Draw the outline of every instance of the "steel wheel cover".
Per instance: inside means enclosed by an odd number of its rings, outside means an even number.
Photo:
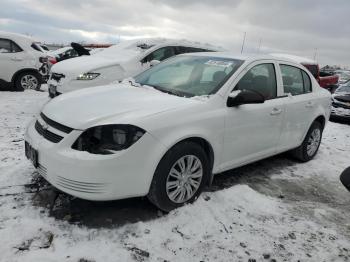
[[[314,129],[310,135],[307,144],[307,152],[308,156],[313,156],[317,150],[321,140],[321,133],[320,129]]]
[[[200,186],[202,180],[203,174],[203,167],[202,163],[199,158],[193,155],[186,155],[177,160],[170,170],[167,178],[166,185],[166,191],[167,195],[172,202],[177,203],[183,203],[187,201],[193,197],[197,191]]]

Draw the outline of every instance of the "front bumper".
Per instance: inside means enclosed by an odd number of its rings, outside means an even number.
[[[112,155],[96,155],[71,149],[71,146],[83,131],[74,130],[63,138],[60,142],[56,143],[51,142],[43,137],[36,131],[34,122],[32,122],[27,129],[25,135],[25,139],[38,153],[38,171],[48,182],[61,191],[82,199],[101,201],[106,200],[115,200],[119,199],[146,195],[148,193],[155,169],[161,157],[158,152],[164,152],[164,146],[155,140],[151,135],[147,133],[137,142],[129,148]],[[59,131],[49,127],[50,131],[58,133]]]

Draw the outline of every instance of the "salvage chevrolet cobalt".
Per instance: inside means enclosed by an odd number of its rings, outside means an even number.
[[[323,129],[330,115],[331,94],[319,86],[315,78],[301,65],[290,60],[271,56],[239,56],[227,53],[196,53],[173,57],[141,73],[134,78],[127,79],[113,88],[109,86],[81,90],[62,95],[46,104],[41,113],[28,127],[25,136],[27,156],[46,180],[60,190],[80,198],[92,200],[112,200],[147,195],[151,202],[163,210],[168,211],[195,200],[200,194],[206,184],[210,184],[215,174],[265,158],[288,150],[301,161],[309,161],[316,155],[321,141]]]

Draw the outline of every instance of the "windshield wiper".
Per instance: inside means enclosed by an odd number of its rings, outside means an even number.
[[[186,93],[182,91],[179,91],[167,89],[159,86],[152,85],[153,88],[162,92],[177,96],[182,97],[190,97],[194,95],[187,93]]]
[[[130,84],[132,86],[137,87],[141,87],[141,84],[135,81],[135,79],[131,77],[125,79],[121,82],[124,83],[122,82],[126,83],[125,82]]]

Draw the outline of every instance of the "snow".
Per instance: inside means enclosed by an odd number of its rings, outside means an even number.
[[[121,201],[105,206],[82,201],[75,208],[82,206],[78,213],[84,215],[77,221],[72,221],[73,212],[62,218],[56,216],[46,207],[37,203],[39,195],[44,199],[50,199],[52,191],[41,188],[40,194],[22,185],[32,183],[37,174],[24,155],[23,134],[26,126],[40,110],[43,104],[48,101],[47,93],[28,90],[24,92],[0,92],[0,261],[78,261],[83,258],[90,261],[249,261],[274,261],[347,261],[350,256],[350,208],[349,204],[350,194],[341,185],[338,178],[342,170],[350,164],[349,156],[350,144],[350,126],[333,123],[327,125],[320,151],[315,160],[307,163],[298,163],[282,155],[231,171],[215,178],[213,186],[210,191],[206,191],[195,203],[173,211],[169,214],[164,214],[156,210],[144,199],[137,199],[128,206],[126,202]],[[54,207],[65,209],[75,201],[61,196],[61,206]],[[85,216],[111,222],[110,224],[97,222],[93,225],[86,223]],[[135,206],[141,206],[141,214],[135,215]],[[109,206],[112,211],[106,215],[105,211]],[[114,223],[113,213],[120,223]],[[147,211],[152,215],[146,216]]]

